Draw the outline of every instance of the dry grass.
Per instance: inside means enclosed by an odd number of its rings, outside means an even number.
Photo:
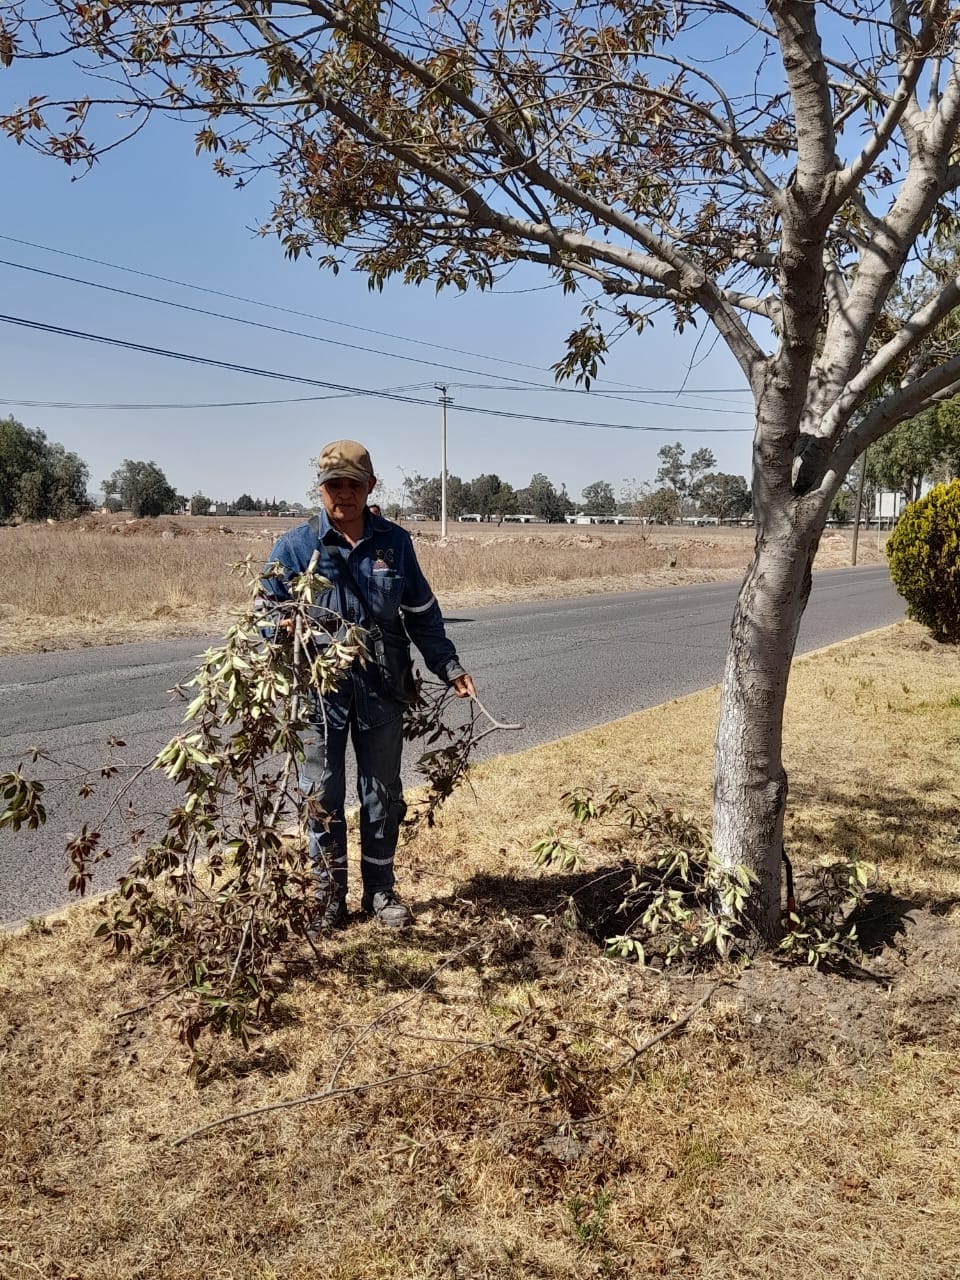
[[[231,573],[229,568],[249,555],[257,568],[267,557],[275,537],[294,520],[175,518],[129,522],[91,517],[61,525],[0,527],[0,557],[15,568],[0,591],[0,654],[155,638],[164,635],[199,634],[222,626],[230,610],[246,598],[244,579]],[[707,581],[740,576],[747,564],[752,543],[752,530],[663,528],[641,531],[634,528],[510,527],[454,525],[445,545],[440,543],[436,525],[413,526],[420,560],[443,605],[449,609],[528,598],[544,598]],[[834,532],[825,538],[818,561],[822,565],[849,564],[849,535]],[[860,562],[879,558],[875,537],[861,538]]]
[[[950,1280],[960,1272],[958,1169],[960,1122],[960,856],[957,790],[960,667],[955,653],[934,647],[907,623],[794,663],[785,754],[792,778],[789,845],[797,863],[838,855],[870,855],[914,911],[914,925],[871,964],[876,982],[758,964],[720,989],[687,1026],[615,1071],[649,1037],[668,1028],[705,996],[712,978],[662,978],[604,958],[590,936],[559,923],[563,903],[608,864],[609,851],[596,850],[583,874],[536,873],[526,849],[549,823],[565,823],[558,796],[574,782],[602,787],[617,781],[702,814],[708,806],[710,735],[717,694],[711,690],[526,754],[484,764],[431,831],[401,853],[403,886],[420,915],[416,929],[396,937],[360,924],[324,946],[324,964],[294,966],[279,1016],[250,1047],[215,1046],[200,1088],[187,1081],[187,1056],[172,1039],[162,1004],[131,1014],[144,1000],[144,971],[104,958],[89,940],[89,908],[1,943],[4,1144],[0,1153],[0,1276],[65,1280],[441,1280],[570,1280],[581,1276],[841,1280]],[[177,1148],[172,1139],[230,1113],[326,1092],[325,1099],[222,1126]]]

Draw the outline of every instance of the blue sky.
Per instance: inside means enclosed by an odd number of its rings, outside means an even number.
[[[399,492],[405,474],[437,475],[440,467],[440,412],[434,383],[445,382],[453,402],[448,415],[448,469],[465,479],[491,471],[520,488],[539,470],[578,499],[585,484],[607,479],[618,493],[626,479],[654,480],[659,446],[681,440],[688,452],[710,446],[721,469],[749,476],[752,414],[742,375],[709,331],[677,337],[666,324],[618,346],[598,387],[650,389],[650,396],[617,400],[553,390],[492,390],[515,376],[552,388],[550,365],[564,354],[563,339],[580,321],[578,300],[564,297],[534,267],[513,273],[497,294],[453,295],[395,285],[376,295],[355,272],[324,273],[309,261],[287,262],[276,239],[262,239],[254,229],[269,210],[270,188],[265,184],[238,193],[194,155],[191,128],[170,122],[149,128],[79,179],[67,167],[0,138],[0,172],[6,194],[0,219],[0,259],[17,266],[0,265],[0,313],[352,387],[400,389],[429,403],[406,404],[365,396],[247,407],[164,410],[29,406],[26,401],[121,403],[252,401],[323,395],[322,389],[180,362],[0,323],[0,417],[9,413],[80,455],[90,465],[92,490],[126,458],[156,460],[178,491],[231,500],[241,493],[303,501],[311,483],[310,460],[327,440],[344,436],[361,439],[371,450],[385,499]],[[25,271],[24,265],[315,335],[298,337],[200,315]],[[550,424],[466,414],[457,405],[660,428],[659,432]],[[242,303],[71,258],[71,253],[314,315],[314,319]],[[0,109],[25,96],[16,81],[0,69]],[[724,394],[690,395],[691,390],[731,389]]]

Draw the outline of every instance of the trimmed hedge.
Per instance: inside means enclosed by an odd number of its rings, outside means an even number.
[[[960,643],[960,478],[937,486],[929,494],[906,507],[886,545],[891,575],[899,594],[906,600],[908,616],[930,628],[938,642]]]

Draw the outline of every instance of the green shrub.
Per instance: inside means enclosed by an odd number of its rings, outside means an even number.
[[[906,601],[908,616],[930,628],[937,641],[960,643],[960,478],[947,483],[936,486],[929,494],[906,507],[887,543],[886,549],[892,578],[898,591]]]

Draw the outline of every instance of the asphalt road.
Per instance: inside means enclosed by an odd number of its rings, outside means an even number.
[[[505,721],[523,720],[525,728],[517,733],[491,735],[487,753],[516,751],[596,725],[716,683],[720,679],[738,582],[726,583],[490,607],[450,615],[447,626],[489,712]],[[126,759],[147,760],[179,729],[184,703],[172,699],[168,691],[192,672],[196,655],[217,637],[114,646],[0,659],[0,772],[13,768],[23,751],[38,743],[58,758],[100,764],[109,737],[123,738]],[[10,923],[57,908],[65,899],[63,835],[85,821],[102,828],[106,844],[119,840],[124,828],[120,817],[102,825],[104,796],[78,801],[75,785],[52,784],[47,791],[49,823],[38,832],[0,833],[0,923]],[[818,571],[802,625],[797,652],[805,652],[899,620],[905,611],[884,566]],[[167,794],[164,780],[152,775],[136,795],[139,815],[163,811]],[[119,871],[115,859],[105,865],[98,887],[110,887]]]

